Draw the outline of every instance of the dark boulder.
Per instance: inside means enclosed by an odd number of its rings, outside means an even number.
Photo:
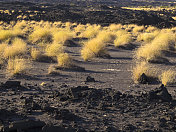
[[[62,120],[73,121],[77,121],[81,119],[80,117],[71,112],[67,109],[60,109],[60,111],[59,109],[55,115],[55,119]]]
[[[26,132],[30,130],[31,131],[36,131],[36,130],[40,131],[41,130],[44,125],[45,127],[45,123],[42,121],[28,120],[24,120],[20,121],[16,121],[12,122],[9,126],[3,128],[3,131],[6,132],[13,132],[20,131],[24,131]]]
[[[95,82],[95,79],[93,77],[89,76],[86,77],[86,82]]]
[[[3,87],[8,88],[17,87],[21,87],[21,82],[19,81],[6,81],[3,85]]]
[[[65,128],[61,126],[55,126],[47,125],[42,128],[42,132],[74,132],[75,130],[71,128]]]
[[[146,73],[143,73],[138,80],[138,82],[142,84],[146,84],[149,83],[149,78],[144,74]]]
[[[173,100],[172,99],[171,93],[170,95],[166,87],[165,88],[163,84],[158,88],[157,88],[154,90],[150,91],[148,97],[149,95],[149,99],[150,101],[155,100],[160,100],[164,102],[168,102]]]

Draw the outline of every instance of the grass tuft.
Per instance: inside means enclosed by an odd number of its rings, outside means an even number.
[[[45,43],[52,42],[52,36],[50,30],[46,29],[47,28],[43,28],[39,27],[41,28],[36,28],[29,36],[29,38],[28,38],[30,42],[35,43],[44,42]]]
[[[90,38],[89,39],[95,38],[99,31],[100,31],[101,27],[100,25],[88,25],[88,26],[85,31],[82,32],[79,36],[80,37]]]
[[[139,26],[135,25],[133,29],[133,33],[138,34],[139,32],[143,32],[145,28],[144,26]]]
[[[73,33],[68,30],[69,31],[66,30],[64,31],[54,32],[53,34],[53,38],[55,43],[59,43],[63,44],[65,41],[74,37],[74,33]]]
[[[58,56],[59,54],[64,52],[64,48],[63,45],[55,43],[47,45],[46,49],[45,50],[47,56]]]
[[[139,83],[138,82],[142,74],[144,73],[147,77],[152,78],[156,78],[157,71],[153,68],[150,67],[148,63],[144,62],[141,62],[137,64],[136,65],[133,69],[132,72],[132,78],[135,83]]]
[[[69,53],[62,53],[57,56],[58,65],[59,67],[68,68],[72,66],[73,64],[72,58],[67,54]]]
[[[166,85],[171,84],[176,82],[175,78],[176,80],[176,75],[175,71],[169,70],[162,72],[161,76],[159,77],[163,85],[164,83],[165,87]]]
[[[16,59],[10,59],[8,60],[7,71],[11,76],[19,74],[25,73],[25,72],[28,67],[27,66],[26,60],[24,59],[14,58]]]
[[[96,38],[98,39],[102,39],[100,40],[105,43],[109,43],[113,42],[115,38],[115,34],[111,32],[105,31],[101,31],[97,34]]]
[[[93,38],[95,39],[90,40],[86,43],[84,45],[81,51],[81,55],[84,60],[87,61],[95,57],[101,56],[107,54],[106,45],[105,43],[100,40],[102,39]]]
[[[4,54],[3,52],[4,58],[12,58],[18,56],[20,56],[26,54],[27,50],[27,46],[26,42],[21,39],[17,38],[16,38],[12,41],[12,45],[8,45],[4,50]]]
[[[175,44],[175,38],[173,34],[172,33],[162,32],[150,43],[146,43],[148,44],[143,45],[139,48],[138,49],[136,52],[136,57],[137,59],[141,59],[141,58],[147,61],[150,61],[155,60],[159,57],[162,57],[162,51],[165,50],[169,50],[169,48]]]
[[[39,60],[40,59],[42,55],[41,50],[40,52],[37,48],[33,48],[32,46],[31,52],[31,56],[33,60]]]
[[[153,39],[154,41],[154,39],[159,33],[159,31],[154,31],[156,32],[148,33],[143,33],[138,35],[137,40],[138,41],[145,41],[143,42],[148,43],[152,41]]]
[[[120,30],[116,32],[116,40],[115,38],[114,43],[115,47],[118,47],[123,45],[128,44],[131,42],[132,42],[133,39],[132,38],[131,33],[130,35],[127,31],[123,30]]]
[[[0,41],[3,41],[8,39],[14,36],[11,30],[0,30]]]

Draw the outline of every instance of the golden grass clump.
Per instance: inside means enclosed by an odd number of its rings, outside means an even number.
[[[138,41],[145,41],[143,42],[148,43],[152,41],[153,39],[154,41],[154,38],[160,33],[157,31],[155,31],[151,33],[142,33],[138,35],[137,40]]]
[[[8,46],[9,45],[5,43],[1,43],[0,46],[0,56],[4,57],[3,54],[4,56],[4,51]]]
[[[13,28],[13,29],[17,29],[20,30],[24,29],[27,25],[28,24],[27,21],[23,21],[25,20],[21,21],[17,21]]]
[[[159,51],[158,47],[152,44],[149,43],[144,45],[137,49],[139,50],[136,51],[136,55],[135,53],[137,59],[144,59],[145,61],[149,61],[154,60],[158,57],[162,56],[162,54],[160,50]]]
[[[0,41],[3,41],[8,39],[14,36],[13,32],[10,30],[0,30]]]
[[[116,32],[115,33],[117,37],[120,36],[128,34],[128,32],[122,29],[123,30],[119,30]]]
[[[143,32],[145,28],[144,26],[138,26],[136,25],[133,29],[133,33],[136,33]]]
[[[109,28],[111,31],[115,31],[119,30],[123,28],[123,25],[119,24],[111,24],[109,27]]]
[[[139,83],[138,82],[140,78],[143,73],[148,77],[154,77],[152,78],[156,77],[157,71],[153,68],[150,67],[148,63],[144,62],[141,62],[137,64],[136,65],[133,69],[132,72],[132,78],[135,83]]]
[[[7,46],[8,48],[8,44],[4,43],[0,44],[0,65],[3,65],[5,59],[4,56],[4,48],[5,50]]]
[[[28,62],[24,59],[14,58],[16,59],[9,59],[8,62],[7,67],[7,71],[10,75],[14,76],[12,75],[20,74],[24,73],[28,67],[27,68],[27,63],[25,62]]]
[[[95,39],[90,40],[86,43],[84,45],[81,51],[81,55],[84,60],[86,61],[93,58],[98,56],[102,56],[106,54],[107,54],[106,45],[105,43],[100,40],[102,39],[93,38]]]
[[[75,33],[76,32],[81,32],[85,31],[86,28],[85,25],[82,25],[80,24],[78,25],[74,28]]]
[[[36,48],[33,48],[32,46],[31,52],[31,56],[33,60],[39,60],[42,56],[42,55],[41,51]]]
[[[102,26],[96,25],[88,25],[88,26],[85,31],[82,32],[79,36],[79,37],[83,37],[91,39],[91,38],[95,38],[99,31],[100,31],[101,27]]]
[[[0,41],[5,41],[18,36],[21,35],[25,34],[24,33],[23,30],[22,30],[19,28],[13,27],[12,29],[12,26],[8,26],[10,27],[8,28],[5,30],[6,29],[1,29],[0,32]]]
[[[18,37],[18,36],[26,34],[25,33],[25,31],[21,29],[17,28],[13,28],[12,34],[13,32],[14,37]]]
[[[59,54],[64,52],[64,48],[63,45],[55,43],[47,45],[46,49],[45,50],[47,56],[58,56]]]
[[[97,34],[96,38],[98,39],[102,39],[100,40],[105,43],[109,43],[113,42],[115,38],[115,34],[111,32],[105,31],[101,31]]]
[[[156,27],[152,26],[148,26],[146,30],[144,31],[149,32],[150,32],[150,33],[155,31],[158,30]]]
[[[114,43],[115,47],[122,46],[120,45],[130,44],[128,43],[132,42],[133,38],[132,40],[132,35],[127,32],[128,31],[122,30],[120,30],[116,32],[116,40],[115,38]]]
[[[58,70],[57,71],[55,65],[51,64],[48,68],[48,74],[51,75],[59,75],[60,74]]]
[[[164,71],[159,78],[160,78],[160,79],[163,85],[164,83],[165,87],[166,85],[171,84],[176,82],[176,75],[175,71],[171,70],[166,70],[168,71]]]
[[[161,31],[154,41],[152,43],[157,46],[159,50],[170,50],[168,49],[174,46],[176,41],[175,36],[170,30],[168,31],[163,31],[165,30]]]
[[[65,24],[66,28],[70,28],[72,25],[72,23],[70,22],[66,22]]]
[[[58,65],[59,67],[68,68],[72,66],[73,64],[72,59],[69,55],[68,53],[62,53],[57,56]]]
[[[52,40],[52,35],[49,29],[43,28],[39,27],[41,28],[36,28],[29,36],[29,38],[28,38],[30,42],[34,43],[43,42],[47,42],[45,43],[53,41]]]
[[[62,44],[67,40],[72,38],[76,35],[74,33],[68,30],[64,30],[62,31],[54,32],[53,35],[53,39],[55,43],[60,43]]]
[[[162,50],[169,50],[169,47],[175,43],[175,39],[173,34],[172,33],[168,33],[162,32],[150,43],[146,43],[148,44],[143,45],[139,48],[138,49],[136,52],[136,58],[139,59],[141,58],[147,61],[149,61],[157,59],[158,57],[162,57]]]
[[[27,50],[27,46],[26,42],[19,38],[15,38],[12,42],[12,45],[8,45],[7,48],[5,45],[4,53],[3,54],[4,58],[12,58],[16,56],[20,56],[26,54]]]
[[[129,25],[124,25],[123,28],[130,28],[132,29],[137,26],[134,24],[127,24]]]

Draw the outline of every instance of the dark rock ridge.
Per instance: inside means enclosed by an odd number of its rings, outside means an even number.
[[[98,6],[93,6],[93,10],[89,8],[91,7],[86,6],[66,5],[61,5],[43,4],[31,3],[16,2],[10,3],[6,3],[0,2],[0,9],[5,10],[10,10],[10,14],[4,13],[0,13],[0,21],[4,21],[7,22],[20,20],[24,19],[25,20],[30,20],[41,21],[41,20],[54,22],[55,21],[60,21],[67,22],[67,21],[80,23],[85,24],[89,23],[92,24],[101,24],[102,26],[106,26],[113,23],[129,24],[146,25],[152,25],[160,28],[164,28],[166,27],[168,28],[176,25],[172,18],[167,15],[164,15],[161,19],[160,15],[156,12],[135,11],[123,9],[119,7],[105,8],[103,8],[103,9]],[[16,17],[20,15],[25,16],[25,18],[18,18]],[[20,13],[19,8],[19,6],[21,11]],[[30,10],[32,12],[27,12]],[[11,11],[14,10],[14,12]],[[39,12],[34,12],[37,11]]]
[[[110,88],[102,89],[90,88],[86,86],[69,87],[68,84],[60,87],[56,90],[50,93],[46,93],[48,98],[42,98],[45,96],[45,92],[39,91],[43,94],[31,95],[29,97],[21,96],[18,100],[17,107],[13,107],[14,102],[12,103],[4,100],[4,104],[0,110],[0,131],[5,132],[21,131],[28,132],[51,132],[64,131],[68,132],[81,131],[122,131],[174,131],[176,128],[176,102],[168,91],[167,88],[162,85],[155,89],[148,92],[144,92],[136,94],[122,93],[115,89]],[[50,121],[55,120],[54,124],[32,118],[30,116],[45,115]],[[47,88],[45,86],[45,91]],[[4,108],[8,110],[2,109]]]

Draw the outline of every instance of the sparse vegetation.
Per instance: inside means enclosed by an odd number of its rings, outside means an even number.
[[[116,40],[115,38],[114,43],[115,47],[118,47],[123,45],[128,44],[131,42],[132,42],[133,39],[132,38],[131,33],[130,35],[127,31],[123,30],[120,30],[116,32]]]
[[[146,34],[146,32],[138,35],[137,40],[138,41],[144,41],[146,43],[150,43],[153,39],[154,41],[154,38],[160,33],[157,31],[150,33],[147,32]]]
[[[105,31],[100,31],[97,35],[96,39],[97,37],[97,39],[101,39],[102,42],[107,43],[113,43],[113,42],[115,38],[115,34],[113,32]]]
[[[9,45],[5,47],[3,55],[4,55],[4,58],[12,58],[18,56],[20,56],[26,54],[27,50],[27,46],[24,40],[17,38],[16,38],[12,41],[12,45]]]
[[[14,36],[13,32],[9,30],[0,30],[0,41],[8,40],[9,39]]]
[[[176,79],[176,26],[176,21],[171,18],[175,17],[176,10],[171,11],[167,10],[153,11],[148,12],[142,11],[134,11],[122,9],[121,5],[127,5],[143,4],[147,7],[154,8],[149,4],[166,5],[166,1],[161,2],[157,0],[127,0],[118,2],[114,0],[107,1],[103,0],[76,0],[70,1],[46,0],[50,3],[40,0],[35,0],[24,2],[26,0],[20,0],[12,2],[7,2],[13,0],[2,0],[0,8],[0,76],[0,130],[8,131],[57,131],[61,130],[66,131],[155,131],[175,131],[176,125],[175,93]],[[176,2],[170,2],[169,5],[174,7]],[[56,1],[56,5],[51,3]]]
[[[44,43],[51,42],[52,42],[52,35],[50,31],[51,30],[45,29],[47,28],[42,28],[40,27],[39,29],[39,27],[35,29],[29,36],[29,41],[31,41],[33,43],[46,42]]]
[[[53,34],[54,41],[55,43],[59,43],[63,44],[65,41],[74,37],[74,33],[68,30],[63,31],[65,30],[61,31],[55,32]]]
[[[72,66],[73,64],[72,58],[66,53],[62,53],[57,56],[58,65],[59,67],[68,68]]]
[[[109,27],[110,31],[116,31],[122,29],[123,26],[120,24],[111,24]]]
[[[139,62],[141,63],[137,63],[133,69],[132,72],[132,78],[135,83],[139,83],[138,82],[140,78],[143,73],[149,78],[156,78],[157,77],[157,73],[156,69],[152,68],[147,62]]]
[[[162,57],[162,51],[165,50],[169,50],[169,47],[173,45],[174,45],[175,41],[174,35],[172,33],[168,33],[163,31],[150,43],[148,43],[146,44],[141,46],[136,52],[136,56],[139,60],[141,58],[147,61],[149,61],[157,59],[158,57]]]
[[[138,34],[139,32],[143,32],[145,29],[145,27],[143,26],[135,26],[133,29],[133,33]]]
[[[162,73],[160,77],[159,77],[163,85],[164,84],[166,86],[170,84],[176,83],[176,72],[172,70],[168,70],[163,72]]]
[[[31,52],[31,56],[33,60],[39,60],[42,56],[42,55],[41,51],[37,49],[32,47]]]
[[[51,43],[53,44],[48,44],[45,51],[46,51],[46,55],[51,56],[58,56],[59,54],[64,52],[64,48],[63,45],[55,43]]]
[[[51,75],[59,75],[60,74],[58,70],[56,70],[55,65],[53,65],[53,64],[49,66],[48,69],[48,74]]]
[[[28,65],[27,67],[27,60],[23,59],[16,58],[14,59],[9,59],[8,62],[7,67],[7,71],[8,75],[15,76],[13,75],[21,74],[25,73],[27,68],[30,66]]]
[[[91,39],[91,38],[95,38],[99,31],[100,31],[101,27],[100,25],[91,25],[93,26],[89,25],[88,26],[85,31],[82,32],[79,36],[79,37],[83,37]]]
[[[164,56],[162,55],[163,50],[174,50],[176,45],[176,41],[173,27],[170,31],[169,29],[160,30],[152,26],[148,26],[147,28],[143,26],[137,26],[133,24],[127,25],[116,24],[112,24],[106,27],[102,27],[99,25],[93,25],[89,24],[85,25],[73,23],[67,22],[69,23],[55,22],[56,23],[46,22],[42,21],[38,22],[33,21],[29,22],[26,21],[16,22],[11,22],[12,26],[2,25],[0,29],[1,34],[0,37],[1,44],[0,45],[0,64],[7,62],[7,71],[13,75],[20,73],[23,73],[26,69],[26,59],[19,59],[16,57],[25,58],[31,58],[35,61],[44,62],[54,62],[46,60],[47,59],[55,58],[58,62],[58,67],[68,68],[73,65],[73,61],[70,55],[65,52],[64,42],[73,38],[88,38],[88,40],[82,40],[77,43],[82,43],[81,56],[85,61],[91,60],[92,58],[99,57],[103,57],[108,55],[108,49],[107,47],[113,44],[117,47],[135,42],[141,43],[141,45],[135,52],[135,56],[138,61],[132,72],[132,77],[134,82],[138,82],[139,78],[143,73],[150,78],[156,77],[156,70],[150,66],[148,62]],[[165,86],[173,81],[173,75],[170,71],[166,71],[162,73],[160,79]],[[57,73],[59,75],[52,63],[48,70],[48,74],[53,74]],[[25,37],[18,38],[19,34]],[[145,61],[141,63],[139,60]],[[30,49],[30,53],[29,54],[28,49]],[[30,45],[32,44],[38,44],[36,45]]]
[[[106,54],[107,54],[106,45],[105,43],[100,40],[102,39],[95,38],[91,40],[90,40],[84,44],[83,49],[82,47],[81,54],[82,58],[86,61],[91,59],[95,57],[102,56]]]

